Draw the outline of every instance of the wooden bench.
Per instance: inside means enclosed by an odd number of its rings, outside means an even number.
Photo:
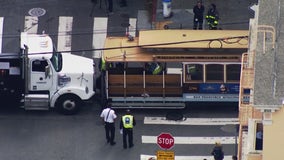
[[[165,75],[165,88],[163,88],[163,75],[146,75],[145,78],[145,89],[144,86],[143,75],[126,75],[126,88],[124,88],[124,76],[122,75],[109,75],[108,87],[110,96],[140,96],[144,93],[146,93],[151,96],[155,97],[160,96],[179,96],[182,94],[182,90],[180,78],[180,75],[176,75],[175,74],[171,75]]]

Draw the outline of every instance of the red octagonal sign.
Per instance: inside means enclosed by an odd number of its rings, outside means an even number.
[[[157,144],[158,144],[160,148],[165,149],[171,149],[174,145],[174,137],[169,133],[161,133],[157,138]]]

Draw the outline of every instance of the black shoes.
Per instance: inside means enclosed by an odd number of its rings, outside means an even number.
[[[109,144],[112,146],[116,144],[116,143],[117,142],[113,142]]]
[[[129,148],[131,148],[135,145],[131,144],[133,145],[129,145]],[[123,146],[124,149],[127,149],[127,146]]]

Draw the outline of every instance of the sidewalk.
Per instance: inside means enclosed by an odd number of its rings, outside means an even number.
[[[215,3],[219,12],[220,18],[219,27],[223,29],[248,29],[249,23],[249,19],[253,17],[253,11],[248,8],[252,5],[258,2],[255,0],[245,0],[247,1],[239,0],[203,0],[203,4],[205,8],[204,16],[206,15],[208,7],[211,3]],[[155,22],[167,21],[171,21],[173,23],[168,25],[170,29],[192,29],[193,25],[193,8],[196,3],[196,0],[172,0],[172,8],[173,16],[170,18],[164,19],[163,15],[163,11],[162,0],[157,0],[157,6],[155,18]],[[154,25],[150,23],[148,12],[145,10],[138,10],[138,30],[145,29],[154,29]],[[204,22],[204,29],[207,28],[205,20]]]

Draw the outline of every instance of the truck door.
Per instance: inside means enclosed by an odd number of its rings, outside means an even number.
[[[31,66],[30,71],[31,69],[30,76],[30,81],[29,90],[32,91],[45,91],[49,90],[52,86],[52,71],[48,62],[46,59],[33,59],[35,60],[31,60]]]

